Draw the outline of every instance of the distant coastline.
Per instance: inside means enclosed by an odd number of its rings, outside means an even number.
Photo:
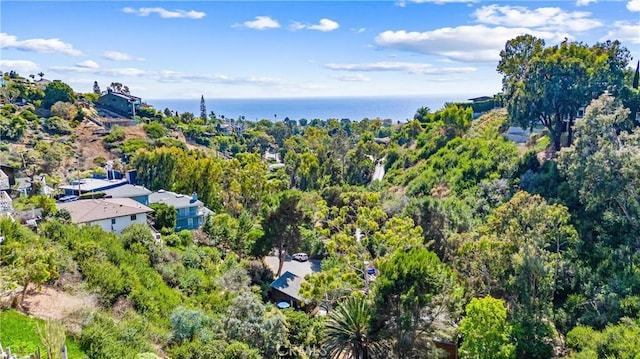
[[[294,120],[298,120],[302,118],[309,120],[316,118],[324,120],[331,118],[343,119],[347,118],[353,121],[357,121],[367,118],[371,119],[378,118],[404,122],[412,118],[418,108],[425,106],[434,111],[443,107],[446,102],[465,101],[471,96],[455,96],[445,97],[416,96],[364,97],[328,97],[306,98],[205,98],[208,114],[213,110],[218,117],[223,115],[227,118],[237,119],[242,116],[249,121],[255,121],[264,119],[273,120],[283,120],[287,118]],[[199,116],[200,110],[200,98],[192,99],[150,99],[145,102],[161,111],[167,108],[180,112],[191,112]]]

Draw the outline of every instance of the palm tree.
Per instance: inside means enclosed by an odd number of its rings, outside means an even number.
[[[369,323],[372,312],[366,299],[363,295],[357,294],[351,296],[344,302],[339,305],[336,310],[330,313],[325,328],[326,339],[325,340],[325,348],[331,359],[369,359],[387,357],[383,344],[375,339],[370,330]]]

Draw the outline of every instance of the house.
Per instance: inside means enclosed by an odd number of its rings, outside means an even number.
[[[5,170],[0,169],[0,191],[7,190],[9,190],[11,187],[9,179],[9,176],[3,171]]]
[[[204,206],[203,202],[200,201],[195,193],[190,196],[162,190],[149,194],[149,204],[163,203],[167,205],[172,206],[177,209],[176,232],[185,229],[199,229],[204,223],[205,217],[213,212]]]
[[[31,178],[27,177],[19,177],[15,179],[16,185],[12,189],[16,191],[18,196],[26,196],[31,194],[34,184]],[[43,176],[35,180],[36,184],[35,188],[38,190],[38,194],[42,194],[50,196],[54,193],[54,188],[47,185],[45,177]]]
[[[96,103],[112,111],[127,117],[135,117],[136,112],[142,104],[141,98],[127,94],[115,92],[108,88],[108,91],[99,97]]]
[[[103,191],[105,195],[104,198],[128,198],[132,199],[141,204],[148,206],[149,204],[149,196],[151,193],[151,191],[144,187],[130,184],[124,184],[124,185],[109,189]]]
[[[299,293],[301,284],[304,280],[304,278],[290,272],[286,271],[270,284],[269,297],[276,302],[286,302],[295,308],[300,308],[302,304],[302,298]]]
[[[13,213],[12,200],[8,193],[4,191],[0,191],[0,217],[10,216]]]
[[[53,82],[47,79],[41,78],[38,80],[34,81],[35,87],[41,90],[45,90],[48,84]]]
[[[128,180],[123,178],[110,180],[105,179],[87,178],[76,180],[72,181],[70,185],[63,185],[59,186],[59,189],[63,190],[65,196],[72,195],[80,195],[86,193],[90,193],[103,192],[106,190],[122,186],[128,183]]]
[[[70,214],[72,223],[76,224],[95,225],[100,226],[103,230],[113,232],[119,235],[124,228],[134,223],[138,223],[147,224],[147,216],[154,210],[129,198],[104,198],[102,199],[88,199],[56,204],[58,210],[66,209]]]

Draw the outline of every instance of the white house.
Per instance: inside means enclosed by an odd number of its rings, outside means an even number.
[[[119,235],[124,228],[134,223],[138,223],[147,224],[147,215],[154,210],[129,198],[105,198],[101,199],[92,199],[80,200],[64,203],[56,203],[58,209],[66,209],[70,213],[72,223],[76,224],[97,225],[101,227],[106,231],[111,231]]]

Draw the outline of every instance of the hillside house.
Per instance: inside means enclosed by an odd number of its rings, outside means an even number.
[[[4,191],[0,191],[0,217],[9,216],[13,213],[12,200],[8,193]]]
[[[142,104],[141,98],[127,94],[115,92],[110,89],[107,92],[100,96],[96,102],[99,105],[111,111],[127,117],[134,117],[137,111]]]
[[[8,190],[11,188],[9,180],[9,176],[1,169],[0,170],[0,191],[7,190]]]
[[[74,195],[78,195],[89,193],[103,192],[106,190],[122,186],[128,183],[128,179],[116,179],[112,180],[89,178],[83,178],[85,179],[76,180],[72,181],[70,185],[63,185],[59,186],[59,189],[63,190],[65,196]]]
[[[141,204],[148,206],[149,204],[149,196],[152,192],[143,186],[139,186],[130,184],[127,184],[102,191],[106,194],[104,198],[128,198],[132,199]]]
[[[88,199],[56,204],[58,210],[65,209],[71,214],[71,222],[75,224],[94,225],[100,226],[103,230],[113,232],[120,235],[123,229],[134,223],[147,224],[147,218],[148,214],[153,212],[152,209],[129,198],[105,198],[101,199]]]
[[[212,211],[205,207],[202,201],[200,201],[195,193],[190,196],[162,190],[149,194],[149,204],[163,203],[176,208],[177,214],[176,226],[175,231],[179,231],[185,229],[199,229],[204,223],[206,216],[212,213]]]
[[[301,308],[302,297],[299,293],[301,284],[304,280],[304,278],[290,272],[286,271],[270,284],[270,288],[269,295],[272,300],[276,302],[287,302],[294,308]]]

